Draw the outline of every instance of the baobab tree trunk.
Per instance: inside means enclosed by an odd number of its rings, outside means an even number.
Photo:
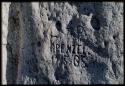
[[[3,23],[2,32],[3,30],[2,37],[2,51],[3,49],[2,56],[3,84],[123,84],[123,74],[124,76],[123,65],[124,61],[123,60],[123,2],[80,2],[76,3],[72,2],[33,2],[31,3],[13,3],[9,4],[5,3],[2,4],[3,10],[7,8],[7,11],[2,11],[3,14],[2,19]],[[4,39],[6,42],[4,45]],[[6,12],[8,16],[5,15]],[[6,36],[3,35],[6,34]]]

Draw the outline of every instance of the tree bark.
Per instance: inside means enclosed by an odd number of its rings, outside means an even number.
[[[123,84],[123,74],[124,76],[123,65],[124,61],[123,60],[123,3],[121,2],[80,2],[76,3],[70,2],[32,2],[30,3],[12,3],[9,5],[8,17],[8,21],[6,18],[5,22],[9,22],[7,24],[8,27],[2,27],[7,29],[7,31],[2,32],[7,34],[7,37],[1,36],[7,41],[6,46],[7,51],[7,56],[2,57],[7,59],[3,65],[4,71],[4,77],[6,77],[7,84]],[[6,26],[4,22],[2,24]],[[2,52],[3,55],[6,53]]]

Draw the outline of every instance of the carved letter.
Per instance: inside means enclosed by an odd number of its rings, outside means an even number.
[[[67,45],[67,55],[70,51],[71,54],[71,45]]]
[[[71,45],[73,46],[73,50],[72,53],[75,54],[76,54],[75,49],[76,46],[75,45]]]
[[[82,54],[81,49],[80,51],[80,46],[83,46],[78,44],[77,52],[78,54]]]

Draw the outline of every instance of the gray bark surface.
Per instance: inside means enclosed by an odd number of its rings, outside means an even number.
[[[34,2],[30,3],[11,3],[8,8],[4,8],[7,6],[3,6],[4,9],[8,9],[8,12],[6,12],[8,15],[8,19],[2,19],[6,21],[1,24],[8,27],[2,27],[7,30],[2,32],[7,35],[5,38],[2,34],[3,38],[2,40],[6,44],[2,43],[2,49],[6,48],[5,53],[4,53],[4,49],[2,54],[7,54],[7,56],[2,56],[7,60],[3,64],[4,75],[4,79],[6,78],[5,82],[8,84],[123,84],[124,76],[123,63],[124,65],[123,56],[123,2],[80,2],[76,3],[70,2]],[[6,15],[4,14],[2,18]],[[6,24],[4,23],[9,22]]]

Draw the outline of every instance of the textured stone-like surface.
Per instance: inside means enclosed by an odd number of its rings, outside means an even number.
[[[11,3],[9,10],[8,31],[8,35],[6,39],[7,41],[7,63],[6,78],[8,84],[122,84],[124,76],[123,71],[123,11],[123,2],[99,2],[101,3],[93,2],[84,2],[80,3],[66,2],[40,2],[38,3]]]
[[[8,21],[9,11],[9,7],[10,3],[9,2],[7,3],[2,3],[2,83],[5,84],[6,84],[6,71],[7,57],[7,48],[6,50],[7,39],[8,29],[7,31],[8,25]]]

